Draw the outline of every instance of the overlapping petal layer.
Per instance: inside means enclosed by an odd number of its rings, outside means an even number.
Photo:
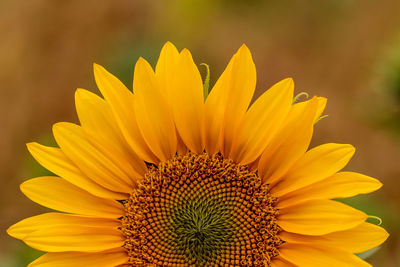
[[[350,197],[375,191],[383,185],[378,180],[354,172],[340,172],[356,151],[351,145],[329,143],[309,149],[315,123],[320,117],[326,105],[326,99],[320,96],[300,103],[292,104],[294,84],[292,79],[286,79],[274,85],[250,105],[256,85],[256,70],[249,49],[244,45],[237,51],[205,100],[201,76],[189,51],[185,49],[180,52],[169,41],[163,48],[154,71],[144,59],[140,58],[135,66],[133,92],[101,66],[94,65],[95,79],[104,99],[86,90],[78,89],[75,97],[80,126],[69,123],[57,123],[53,128],[55,138],[60,148],[42,146],[36,143],[28,143],[28,149],[38,162],[59,177],[40,177],[23,182],[21,189],[30,199],[46,207],[71,214],[48,213],[25,219],[9,228],[8,233],[35,248],[49,252],[30,264],[34,267],[66,266],[116,266],[128,263],[128,256],[123,247],[125,238],[119,229],[125,212],[120,200],[125,200],[141,181],[151,165],[170,160],[177,153],[184,155],[188,150],[195,153],[221,154],[239,164],[251,167],[270,187],[270,193],[278,199],[276,206],[280,210],[276,221],[282,230],[278,236],[286,242],[278,248],[280,254],[272,259],[271,266],[371,266],[353,254],[379,246],[389,235],[383,228],[365,222],[367,214],[331,199]]]

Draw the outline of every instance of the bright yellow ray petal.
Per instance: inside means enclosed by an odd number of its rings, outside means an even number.
[[[221,149],[224,155],[229,155],[235,138],[238,130],[252,98],[256,87],[256,69],[249,49],[243,44],[234,56],[208,97],[206,107],[207,124],[209,124],[213,134],[210,138],[217,138],[221,134],[220,143],[221,141]],[[217,118],[209,119],[213,116],[215,111]],[[222,114],[223,119],[219,118]],[[214,98],[221,98],[220,100]],[[222,127],[220,124],[222,121]]]
[[[206,151],[210,154],[214,154],[219,151],[221,143],[220,141],[222,138],[222,129],[224,121],[226,107],[228,102],[228,97],[230,90],[229,84],[233,83],[229,80],[235,79],[233,78],[231,72],[236,56],[235,54],[230,61],[228,65],[210,92],[205,102],[205,139]]]
[[[172,114],[166,102],[165,95],[161,91],[152,68],[143,58],[139,58],[136,64],[134,74],[133,87],[135,94],[134,98],[136,119],[140,130],[145,140],[152,151],[161,161],[165,161],[171,158],[175,155],[177,147],[177,142],[176,131]]]
[[[7,229],[7,233],[14,238],[23,239],[32,232],[44,229],[56,229],[62,227],[68,227],[71,225],[78,225],[116,229],[121,226],[121,222],[119,220],[115,219],[97,218],[85,217],[77,215],[59,213],[51,212],[31,217],[23,220],[13,225]]]
[[[178,154],[183,155],[187,153],[188,152],[188,148],[184,142],[183,141],[178,132],[176,132],[177,138],[177,150]]]
[[[272,185],[271,191],[275,196],[279,197],[283,195],[306,186],[322,180],[341,170],[348,162],[353,155],[355,151],[353,146],[345,144],[336,144],[330,143],[328,144],[320,145],[306,152],[280,181],[276,185]]]
[[[171,99],[174,103],[171,103],[173,111],[175,124],[181,138],[189,149],[197,153],[201,153],[204,148],[204,103],[202,79],[189,51],[185,49],[179,54],[179,59],[176,65],[176,69],[174,77],[171,77],[172,81],[172,94]]]
[[[354,172],[340,172],[319,182],[287,194],[280,198],[277,207],[282,208],[297,204],[297,203],[313,199],[324,199],[345,198],[354,196],[360,194],[366,194],[377,190],[383,185],[379,180]]]
[[[386,230],[378,226],[365,222],[353,228],[343,231],[334,232],[326,235],[318,236],[312,236],[290,233],[283,231],[279,234],[281,238],[289,243],[310,244],[316,244],[341,249],[353,253],[360,253],[378,246],[384,242],[388,237],[389,235]]]
[[[136,155],[129,147],[126,141],[116,123],[109,105],[101,98],[95,94],[83,89],[78,89],[75,94],[76,110],[83,129],[90,136],[89,140],[100,149],[106,150],[109,154],[114,154],[113,158],[119,158],[117,162],[121,168],[125,168],[125,171],[132,174],[132,178],[139,176],[140,177],[148,170],[143,160]],[[133,171],[129,169],[133,167]]]
[[[34,248],[42,251],[53,252],[77,251],[84,252],[99,252],[110,249],[120,248],[124,244],[125,238],[120,230],[104,227],[94,227],[82,225],[69,225],[68,227],[52,228],[43,228],[31,233],[24,237],[23,241],[28,245]]]
[[[95,253],[75,252],[71,252],[47,253],[28,265],[28,267],[72,267],[76,266],[95,267],[109,267],[116,266],[127,263],[128,257],[124,249],[120,247],[120,249],[111,250],[100,252]]]
[[[168,105],[171,107],[174,103],[172,90],[173,82],[172,80],[175,75],[177,75],[177,69],[176,65],[178,64],[179,58],[179,53],[175,46],[171,42],[167,42],[163,47],[160,54],[158,61],[156,65],[155,72],[156,80],[157,78],[161,91],[166,95]]]
[[[315,122],[319,120],[320,117],[325,109],[327,102],[327,98],[323,97],[318,97],[318,106],[316,114],[314,120]]]
[[[266,147],[276,131],[280,128],[292,105],[294,85],[293,80],[289,78],[282,81],[274,85],[255,101],[245,115],[237,136],[233,142],[232,150],[230,156],[234,161],[243,164],[247,164],[252,162],[257,159],[262,152]]]
[[[69,159],[65,155],[59,148],[52,147],[48,147],[41,145],[37,143],[28,143],[27,146],[29,151],[36,160],[44,167],[55,174],[60,176],[69,182],[85,190],[94,195],[102,198],[115,199],[126,199],[128,195],[124,193],[120,193],[112,191],[103,187],[83,174],[79,168]]]
[[[290,232],[311,235],[321,235],[348,229],[353,228],[359,225],[367,219],[367,215],[363,212],[341,203],[331,200],[311,200],[297,205],[282,209],[280,211],[278,218],[278,225],[284,230]]]
[[[155,76],[158,82],[159,87],[162,93],[165,95],[167,104],[171,112],[173,111],[173,106],[175,103],[173,88],[174,80],[172,77],[176,77],[179,72],[177,66],[179,59],[179,53],[175,46],[171,42],[167,42],[163,47],[160,54],[155,70]],[[180,136],[176,128],[177,144],[177,150],[179,154],[183,154],[187,153],[187,147]]]
[[[115,123],[111,110],[106,102],[102,98],[95,94],[91,92],[84,89],[77,89],[75,93],[75,103],[78,117],[81,124],[82,128],[87,129],[108,140],[105,141],[111,142],[114,146],[119,148],[123,145],[125,145],[125,141],[120,131]]]
[[[258,165],[258,173],[264,182],[271,184],[284,175],[307,150],[312,137],[314,120],[318,104],[318,97],[312,98],[314,99],[293,105],[285,121],[285,124],[282,128],[273,138],[261,156]]]
[[[106,154],[98,149],[90,143],[82,129],[77,125],[70,123],[56,123],[53,127],[53,134],[58,144],[67,157],[71,159],[81,170],[86,175],[108,189],[119,192],[130,193],[136,184],[129,174],[126,173],[114,162],[120,160],[111,154]]]
[[[271,267],[295,267],[298,265],[293,265],[295,264],[291,263],[279,256],[275,257],[274,257],[271,262]]]
[[[20,187],[22,192],[33,201],[39,204],[49,208],[64,212],[72,213],[103,218],[118,218],[124,214],[124,206],[116,201],[98,198],[60,178],[56,177],[39,177],[23,182]]]
[[[150,150],[142,136],[138,127],[134,111],[133,99],[133,95],[125,86],[125,85],[114,76],[102,67],[94,63],[94,69],[95,79],[99,89],[113,112],[115,118],[124,136],[134,152],[147,162],[157,163],[158,161],[155,155]]]
[[[297,266],[302,267],[314,267],[329,266],[352,267],[372,267],[372,266],[358,257],[353,254],[343,251],[337,249],[331,248],[326,247],[315,244],[316,245],[292,244],[288,243],[281,246],[279,250],[280,252],[280,256],[285,259],[296,264]]]

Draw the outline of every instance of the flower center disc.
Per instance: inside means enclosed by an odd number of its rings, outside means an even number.
[[[271,259],[278,255],[278,248],[283,242],[278,236],[280,229],[276,222],[277,212],[275,207],[276,199],[270,195],[266,184],[262,184],[260,179],[255,172],[251,172],[246,166],[240,166],[218,154],[210,157],[207,153],[199,154],[189,153],[183,156],[176,156],[170,160],[150,167],[141,184],[124,203],[126,214],[122,219],[122,225],[121,229],[126,238],[124,246],[128,253],[130,263],[134,266],[218,266],[225,265],[270,266]]]

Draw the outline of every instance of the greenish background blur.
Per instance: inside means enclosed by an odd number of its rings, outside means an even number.
[[[381,190],[368,196],[361,196],[348,201],[369,214],[382,217],[384,226],[391,234],[389,239],[369,260],[374,266],[391,267],[400,266],[400,58],[400,0],[324,0],[306,1],[218,0],[176,1],[91,0],[87,1],[1,0],[0,5],[0,167],[1,172],[0,203],[0,266],[11,267],[24,266],[40,254],[6,235],[4,229],[23,218],[46,211],[22,195],[18,186],[24,179],[47,174],[28,154],[24,144],[30,140],[52,145],[51,124],[60,121],[77,121],[74,106],[74,91],[78,86],[96,91],[91,64],[97,62],[119,76],[127,85],[131,86],[133,67],[139,56],[146,58],[154,65],[163,44],[169,39],[180,49],[189,48],[198,64],[204,62],[210,65],[212,83],[219,76],[234,52],[245,42],[251,50],[257,67],[258,77],[257,96],[274,83],[285,77],[294,77],[297,93],[305,91],[312,95],[328,96],[327,117],[317,124],[313,145],[329,142],[352,143],[358,150],[346,169],[357,171],[380,179],[385,184]]]

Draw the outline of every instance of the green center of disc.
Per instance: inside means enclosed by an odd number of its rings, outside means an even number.
[[[194,259],[198,263],[207,261],[207,259],[214,257],[221,253],[220,247],[226,240],[230,240],[234,234],[234,230],[229,222],[232,220],[231,212],[224,202],[218,202],[202,198],[204,199],[193,200],[189,200],[186,204],[181,207],[177,207],[175,212],[171,214],[171,225],[175,234],[175,240],[181,251],[184,251],[188,258]]]

